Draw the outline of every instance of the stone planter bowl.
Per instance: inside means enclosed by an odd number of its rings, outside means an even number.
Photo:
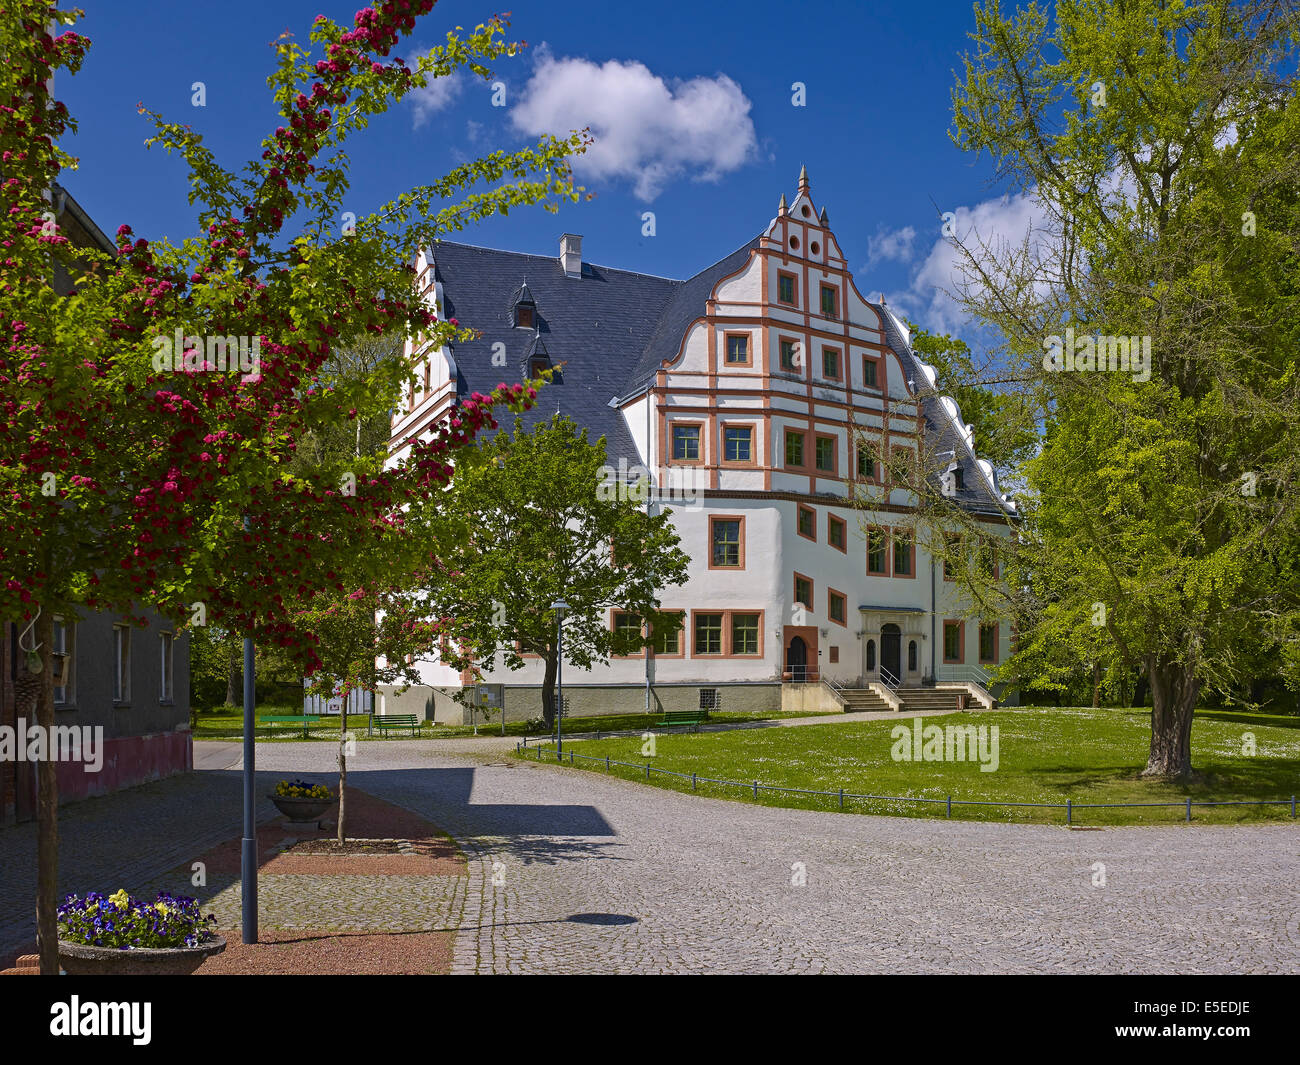
[[[337,797],[323,799],[300,797],[286,797],[273,794],[268,796],[280,812],[292,823],[304,823],[318,821],[321,816],[336,804]]]
[[[199,946],[191,947],[122,950],[117,948],[99,947],[58,940],[59,963],[67,973],[73,975],[191,975],[209,957],[223,952],[226,947],[225,937],[216,936]]]

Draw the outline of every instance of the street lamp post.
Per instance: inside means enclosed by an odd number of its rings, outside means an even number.
[[[562,671],[563,663],[563,622],[564,614],[568,607],[567,602],[561,600],[551,603],[551,608],[556,611],[557,621],[557,700],[556,713],[557,735],[557,761],[562,759],[562,722],[564,706],[563,699]]]

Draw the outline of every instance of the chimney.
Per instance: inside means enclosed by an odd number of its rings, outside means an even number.
[[[566,277],[581,278],[582,266],[581,246],[582,236],[567,233],[561,236],[560,245],[560,261]]]

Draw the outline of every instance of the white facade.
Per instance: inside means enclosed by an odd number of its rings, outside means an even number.
[[[584,673],[566,665],[565,685],[610,685],[719,685],[824,678],[852,688],[880,678],[883,665],[906,687],[934,680],[966,680],[1007,657],[1013,636],[1004,622],[970,620],[926,547],[927,530],[916,528],[909,490],[890,483],[884,461],[901,452],[919,457],[923,409],[919,393],[933,382],[933,372],[906,350],[906,329],[883,307],[862,298],[804,175],[792,204],[782,206],[737,271],[718,277],[683,331],[675,354],[665,358],[618,403],[640,464],[649,469],[659,497],[649,505],[668,510],[691,564],[686,585],[664,589],[661,608],[686,615],[675,653],[642,653]],[[988,536],[1006,535],[1013,506],[998,495],[990,467],[976,458],[954,402],[945,398],[936,408],[957,440],[953,464],[963,466],[966,485],[984,491]],[[429,384],[394,422],[394,458],[401,456],[401,438],[436,420],[450,403],[457,369],[446,349],[425,354]],[[487,679],[510,686],[540,686],[543,664],[532,659],[518,671],[495,670]],[[461,684],[457,672],[434,664],[423,672],[428,686],[450,689]],[[860,477],[853,428],[872,448],[877,465]],[[423,256],[418,266],[441,310],[443,295]],[[869,511],[847,504],[854,491],[871,501]],[[886,549],[868,551],[868,526]],[[726,541],[715,565],[715,540]]]

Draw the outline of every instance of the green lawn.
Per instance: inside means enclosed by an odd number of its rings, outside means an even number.
[[[1026,708],[924,718],[921,724],[998,726],[998,770],[983,773],[977,761],[894,761],[891,730],[901,723],[911,727],[911,717],[872,722],[745,730],[722,733],[675,732],[657,735],[655,757],[643,757],[641,737],[565,742],[578,757],[574,765],[605,773],[604,757],[635,764],[635,768],[613,767],[609,772],[645,782],[645,763],[650,762],[653,785],[691,791],[691,775],[811,790],[936,799],[954,798],[953,818],[1064,824],[1065,810],[959,805],[956,800],[1057,803],[1171,802],[1282,799],[1300,792],[1300,733],[1292,718],[1280,726],[1262,716],[1199,714],[1193,730],[1193,764],[1204,776],[1190,787],[1154,783],[1137,778],[1146,761],[1149,738],[1149,711]],[[1182,808],[1074,809],[1075,825],[1145,824],[1181,822],[1186,811]],[[834,810],[839,798],[759,791],[759,798],[737,787],[698,783],[699,793],[771,805]],[[1290,806],[1193,807],[1195,822],[1227,822],[1290,819]],[[945,805],[848,799],[847,811],[927,817],[946,817]],[[1255,735],[1256,755],[1242,756],[1243,732]],[[655,770],[685,773],[685,779],[663,775]]]
[[[564,721],[565,734],[638,730],[655,727],[662,715],[625,714],[570,718]],[[242,712],[220,707],[198,713],[193,735],[197,740],[240,739],[243,735]],[[716,722],[769,720],[774,718],[814,716],[806,713],[758,712],[712,712],[709,719]],[[303,741],[301,725],[281,724],[256,728],[256,737],[261,740]],[[426,725],[419,730],[422,738],[456,738],[474,735],[473,726]],[[337,717],[330,717],[309,725],[309,741],[334,741],[337,737],[339,725]],[[301,707],[269,706],[257,707],[257,717],[299,715]],[[539,736],[538,732],[529,729],[525,721],[506,721],[507,736]],[[348,724],[360,741],[366,739],[367,715],[349,715]],[[501,725],[499,717],[489,722],[479,721],[479,735],[501,735]],[[411,738],[409,731],[391,732],[385,737],[375,736],[374,740]]]

